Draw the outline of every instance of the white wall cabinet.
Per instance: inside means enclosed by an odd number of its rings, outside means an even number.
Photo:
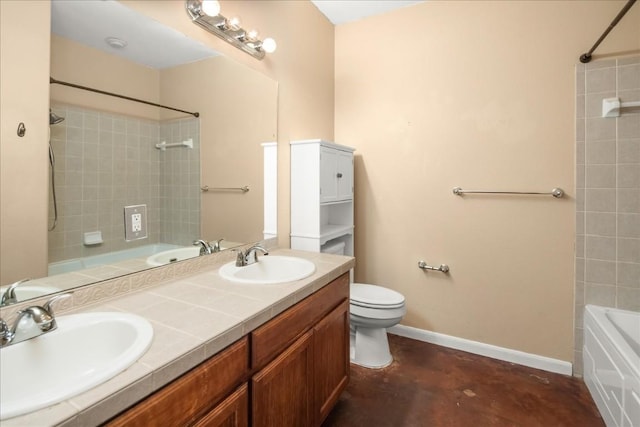
[[[336,243],[345,242],[345,254],[353,256],[353,199],[354,189],[353,148],[317,139],[313,140],[291,141],[291,248],[319,252]]]

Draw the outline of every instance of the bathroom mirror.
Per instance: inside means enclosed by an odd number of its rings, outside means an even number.
[[[277,110],[277,83],[260,73],[221,55],[207,47],[114,1],[71,1],[54,0],[52,4],[51,77],[57,80],[94,88],[198,113],[200,117],[56,84],[51,85],[51,157],[54,169],[49,182],[49,230],[46,237],[49,243],[49,276],[33,279],[15,288],[18,299],[23,300],[70,289],[199,255],[199,248],[191,245],[194,240],[220,241],[221,250],[263,239],[263,143],[276,140]],[[148,237],[125,239],[125,207],[133,206],[140,222]],[[79,22],[55,22],[80,18]],[[58,30],[72,27],[71,34]],[[1,283],[0,293],[10,283]],[[189,19],[185,14],[174,19]]]

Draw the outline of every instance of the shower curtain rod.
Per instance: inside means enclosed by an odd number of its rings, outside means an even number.
[[[61,81],[50,77],[50,84],[58,84],[101,94],[115,97],[144,104],[158,107],[192,115],[195,117],[199,117],[201,115],[197,112],[191,112],[167,106],[143,100],[114,93],[92,88],[67,82]]]
[[[595,43],[591,49],[586,53],[582,54],[579,59],[583,63],[587,63],[591,61],[592,57],[591,55],[599,45],[607,36],[609,33],[617,24],[627,12],[633,5],[637,0],[629,0],[627,3],[614,19],[609,26]]]

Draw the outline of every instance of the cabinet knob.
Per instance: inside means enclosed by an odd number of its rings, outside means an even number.
[[[343,174],[341,173],[337,173],[337,178],[342,178]]]

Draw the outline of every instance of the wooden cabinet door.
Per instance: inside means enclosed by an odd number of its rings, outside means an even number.
[[[195,424],[194,427],[248,427],[248,386],[244,384]]]
[[[223,400],[233,389],[246,380],[249,370],[249,349],[248,338],[245,337],[177,379],[107,423],[107,427],[123,427],[178,426],[189,425],[198,419],[218,402]]]
[[[349,359],[349,301],[345,300],[315,326],[313,330],[314,378],[315,425],[320,425],[332,409],[349,381],[350,364]]]
[[[308,386],[312,381],[313,360],[312,345],[312,331],[308,331],[297,340],[286,350],[252,378],[252,425],[256,427],[302,427],[311,426],[313,422],[313,388]]]

